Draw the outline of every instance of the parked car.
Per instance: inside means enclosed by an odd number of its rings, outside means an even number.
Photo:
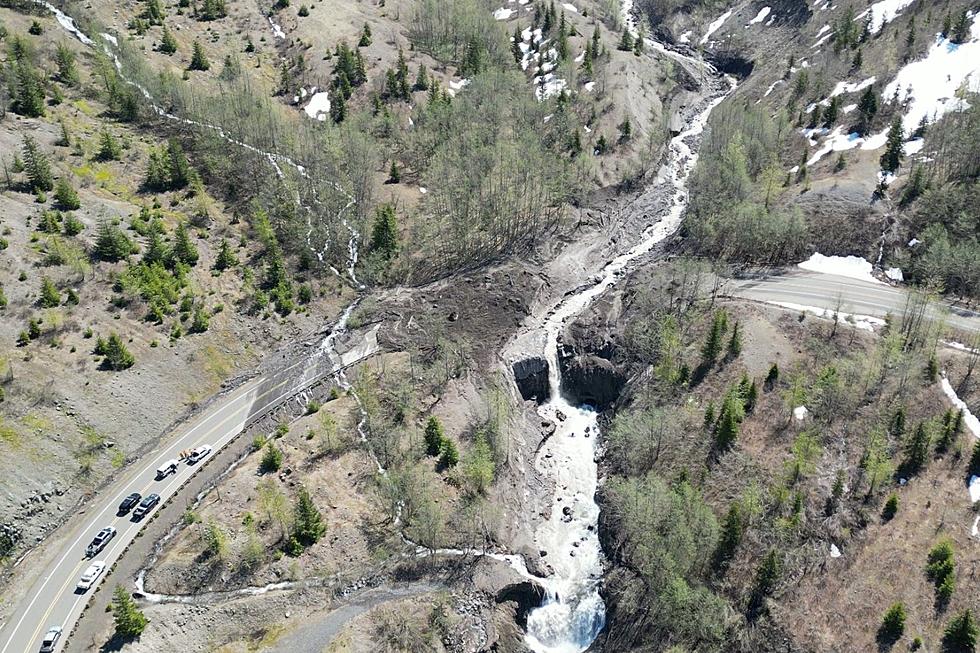
[[[130,494],[123,500],[119,506],[117,514],[121,516],[129,512],[132,508],[138,504],[142,497],[140,493],[135,492]]]
[[[94,561],[81,576],[76,586],[76,590],[83,593],[92,587],[95,582],[104,571],[107,564],[103,561]]]
[[[61,626],[53,626],[48,629],[43,638],[40,650],[40,653],[52,653],[55,649],[56,644],[60,639],[62,632]]]
[[[176,459],[171,459],[159,467],[156,471],[156,480],[160,480],[173,473],[175,473],[178,468],[179,463]]]
[[[91,558],[98,554],[116,534],[116,528],[109,526],[100,530],[90,544],[86,547],[86,556]]]
[[[155,507],[160,501],[160,496],[155,493],[151,493],[144,498],[136,508],[133,513],[133,521],[139,521]]]
[[[187,459],[188,464],[192,465],[195,464],[211,453],[212,449],[210,445],[205,444],[194,449],[190,454]]]

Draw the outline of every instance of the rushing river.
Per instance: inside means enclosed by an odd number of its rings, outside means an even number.
[[[539,653],[580,653],[592,645],[605,623],[605,606],[599,591],[603,568],[603,558],[598,535],[599,505],[594,501],[598,484],[597,443],[599,435],[596,412],[590,406],[573,406],[561,396],[558,338],[565,324],[623,277],[629,265],[639,257],[649,252],[678,228],[688,199],[687,181],[697,161],[697,149],[710,113],[729,93],[719,93],[692,118],[687,129],[671,140],[666,160],[654,184],[668,184],[670,200],[658,222],[645,230],[633,248],[611,261],[593,278],[594,284],[564,299],[548,316],[541,327],[546,334],[545,357],[548,363],[550,400],[539,408],[539,414],[557,425],[556,431],[540,450],[534,466],[556,483],[551,516],[535,532],[535,543],[555,573],[542,581],[546,594],[543,604],[529,614],[526,641],[529,648]],[[670,56],[674,54],[660,46],[654,48]],[[689,62],[694,60],[682,55],[675,55]]]

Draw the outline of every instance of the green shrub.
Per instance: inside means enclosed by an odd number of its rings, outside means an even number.
[[[283,454],[275,445],[271,440],[265,446],[265,451],[261,460],[259,468],[260,473],[266,473],[278,471],[282,465],[283,459]]]
[[[882,623],[879,628],[878,634],[880,639],[892,642],[896,641],[903,635],[906,621],[906,614],[904,606],[901,602],[897,602],[888,608],[883,617]]]

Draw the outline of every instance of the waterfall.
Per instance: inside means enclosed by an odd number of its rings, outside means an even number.
[[[564,325],[625,275],[629,265],[677,230],[688,200],[687,181],[697,161],[696,148],[711,112],[735,87],[734,80],[728,79],[729,89],[713,98],[691,121],[688,128],[670,141],[666,161],[657,179],[673,188],[669,203],[661,212],[659,221],[646,228],[633,248],[606,264],[597,276],[595,284],[567,297],[551,312],[542,326],[546,336],[544,356],[548,363],[550,400],[539,408],[539,415],[556,423],[556,431],[540,450],[535,463],[536,470],[555,482],[555,493],[550,517],[535,531],[535,543],[554,574],[540,581],[546,592],[544,602],[529,614],[525,644],[536,653],[580,653],[591,645],[605,625],[605,604],[599,592],[604,562],[598,535],[599,506],[594,499],[598,485],[597,442],[599,435],[596,410],[589,406],[573,406],[561,396],[561,375],[558,357],[558,340]]]

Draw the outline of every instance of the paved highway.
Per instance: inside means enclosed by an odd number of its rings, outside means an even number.
[[[768,303],[790,303],[834,310],[840,298],[839,311],[856,315],[865,315],[882,318],[889,313],[896,317],[901,315],[906,306],[908,294],[904,288],[833,275],[797,270],[783,274],[757,278],[731,280],[725,288],[725,294]],[[948,325],[958,330],[969,332],[980,332],[980,313],[943,303],[930,310],[934,318],[943,318]]]
[[[64,538],[63,547],[34,581],[30,589],[0,631],[0,653],[30,653],[39,650],[43,636],[50,626],[61,626],[63,633],[56,650],[63,647],[91,594],[108,574],[108,570],[160,507],[177,493],[182,484],[198,469],[206,465],[215,454],[243,431],[247,424],[283,401],[300,393],[315,381],[366,358],[377,350],[376,329],[370,331],[358,346],[339,356],[320,351],[271,375],[252,380],[219,399],[198,418],[174,432],[157,451],[141,460],[92,501],[83,517],[67,524],[71,534]],[[85,594],[75,592],[76,583],[91,561],[85,557],[85,549],[100,529],[113,525],[118,533],[94,559],[106,561],[108,569]],[[162,502],[140,522],[132,522],[131,515],[117,516],[118,505],[131,492],[160,494]],[[210,444],[215,451],[196,465],[181,462],[176,473],[159,480],[155,480],[155,470],[168,460],[177,459],[181,451],[193,449],[203,444]],[[30,555],[22,564],[31,565]]]

